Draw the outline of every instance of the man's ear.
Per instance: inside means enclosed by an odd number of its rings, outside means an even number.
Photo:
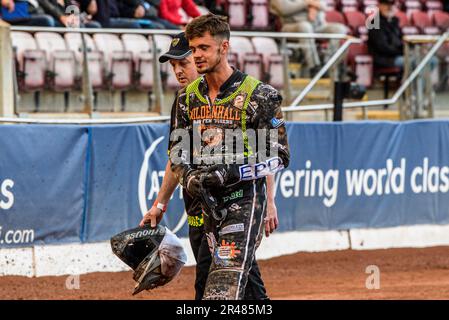
[[[223,53],[227,55],[227,52],[228,54],[230,48],[230,44],[229,40],[223,40],[221,44],[221,48]]]

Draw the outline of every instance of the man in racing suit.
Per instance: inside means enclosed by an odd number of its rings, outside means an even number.
[[[212,256],[212,264],[210,268],[203,299],[243,299],[248,278],[248,273],[255,258],[255,251],[262,237],[263,221],[266,211],[266,175],[272,175],[289,165],[289,153],[286,131],[281,110],[282,97],[275,89],[229,66],[227,59],[230,33],[229,26],[224,17],[210,14],[193,19],[186,28],[186,33],[196,66],[198,72],[205,75],[196,80],[178,93],[174,130],[171,135],[170,156],[173,172],[183,187],[194,197],[202,199],[205,227]],[[231,135],[231,146],[226,142]]]
[[[193,198],[183,189],[183,197],[188,218],[189,232],[189,239],[196,263],[195,296],[196,301],[202,299],[211,261],[208,244],[204,232],[204,220],[201,206],[199,198]],[[195,80],[198,76],[188,43],[183,32],[174,37],[168,51],[159,57],[159,62],[164,63],[169,61],[180,85],[184,87]],[[166,208],[168,202],[175,190],[178,182],[171,171],[170,161],[168,161],[161,189],[154,204],[141,221],[140,227],[149,222],[154,227],[159,223]],[[248,284],[246,288],[244,300],[263,300],[268,299],[256,260],[254,260],[248,278]],[[270,205],[267,211],[269,218],[266,224],[266,235],[268,236],[277,226],[277,214],[274,202],[274,192],[267,198]],[[174,103],[172,110],[172,120],[170,132],[172,132],[175,119],[176,104]],[[274,178],[268,183],[268,187],[274,188]]]

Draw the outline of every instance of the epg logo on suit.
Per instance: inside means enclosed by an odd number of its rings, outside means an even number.
[[[0,179],[0,210],[7,210],[11,209],[14,204],[14,194],[12,193],[12,189],[14,186],[14,181],[10,179],[6,179],[4,180]]]

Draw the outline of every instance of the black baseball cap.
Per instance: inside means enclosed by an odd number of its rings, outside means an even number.
[[[379,3],[394,5],[395,4],[395,0],[379,0]]]
[[[187,57],[192,53],[189,47],[189,44],[184,32],[182,32],[174,37],[171,43],[169,50],[164,54],[159,57],[159,61],[160,63],[164,63],[171,59],[181,60]]]

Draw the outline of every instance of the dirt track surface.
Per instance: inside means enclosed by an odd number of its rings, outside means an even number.
[[[434,247],[421,249],[398,249],[363,251],[342,251],[311,253],[300,253],[259,262],[269,296],[274,299],[449,299],[449,247]],[[130,272],[110,273],[93,273],[80,276],[80,288],[76,290],[67,290],[66,285],[67,277],[45,277],[37,278],[15,277],[0,277],[0,299],[172,299],[193,299],[194,267],[187,267],[182,270],[180,276],[164,287],[132,297],[131,294],[134,283]],[[366,268],[372,264],[380,268],[380,290],[367,290],[366,285],[367,277]]]

